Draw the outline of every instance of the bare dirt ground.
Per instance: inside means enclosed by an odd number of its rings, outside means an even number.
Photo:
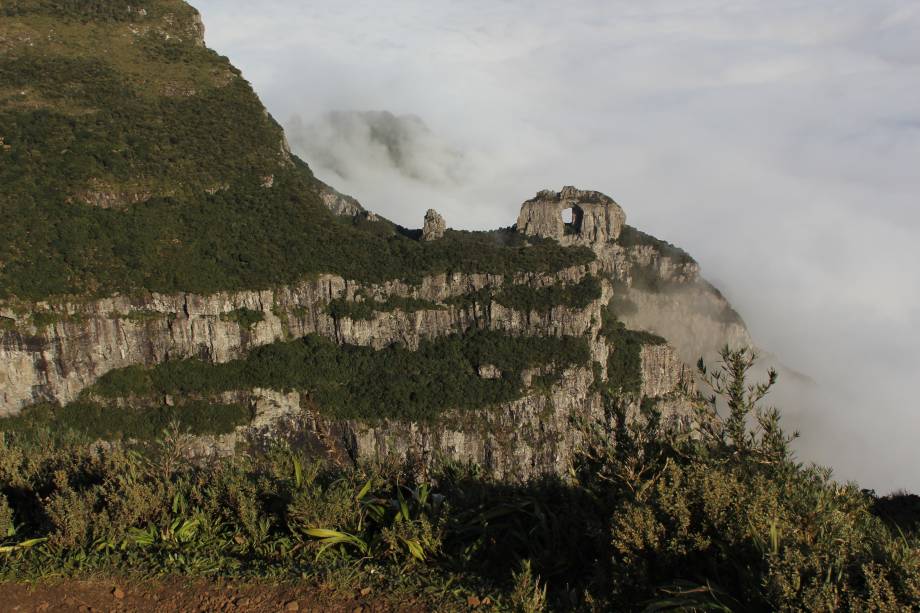
[[[382,601],[367,588],[352,595],[338,593],[328,594],[312,586],[300,588],[295,586],[172,581],[143,583],[100,581],[67,581],[40,585],[18,584],[0,584],[0,609],[3,613],[50,612],[107,613],[146,612],[155,613],[268,612],[389,613],[399,611],[428,611],[427,607],[417,603],[405,602],[398,605]]]

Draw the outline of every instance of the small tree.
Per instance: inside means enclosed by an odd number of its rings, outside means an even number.
[[[726,346],[720,352],[721,359],[717,369],[710,371],[701,357],[697,365],[700,378],[703,384],[712,394],[707,397],[701,392],[697,394],[694,404],[699,418],[696,425],[709,451],[728,456],[743,456],[760,464],[776,466],[790,457],[789,445],[798,435],[798,431],[788,436],[780,426],[780,412],[774,407],[765,407],[760,404],[777,381],[778,375],[775,369],[769,368],[766,382],[747,384],[749,374],[759,357],[755,350],[747,348],[733,350]],[[720,398],[726,405],[729,412],[724,416],[718,411]]]

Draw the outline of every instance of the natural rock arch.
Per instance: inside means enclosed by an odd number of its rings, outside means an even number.
[[[600,192],[579,190],[569,185],[559,192],[545,190],[538,193],[535,198],[524,203],[518,219],[517,230],[525,235],[552,238],[563,244],[585,244],[590,245],[614,241],[619,237],[626,219],[625,214],[620,206],[612,199]],[[571,210],[571,222],[567,223],[563,218],[564,211]]]
[[[564,231],[564,235],[569,236],[577,236],[581,234],[584,216],[584,211],[576,203],[570,207],[562,210],[561,215],[563,221]]]

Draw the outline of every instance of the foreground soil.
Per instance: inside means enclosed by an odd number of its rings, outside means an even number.
[[[47,584],[0,584],[0,612],[56,612],[60,611],[85,613],[132,612],[195,613],[228,612],[271,612],[388,613],[398,611],[427,611],[431,609],[419,603],[405,602],[398,604],[383,601],[367,588],[354,594],[328,593],[314,586],[302,587],[298,586],[170,581],[151,583],[132,583],[125,581],[69,581]]]

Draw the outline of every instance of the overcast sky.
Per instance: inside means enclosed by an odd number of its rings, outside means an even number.
[[[883,491],[903,487],[920,492],[920,239],[920,2],[889,0],[674,0],[551,2],[543,0],[330,0],[296,1],[200,0],[209,44],[242,69],[275,117],[288,128],[293,145],[323,179],[400,224],[419,228],[426,208],[435,207],[457,228],[488,228],[513,224],[520,204],[540,189],[571,185],[606,192],[624,207],[630,224],[686,248],[741,312],[759,345],[819,382],[813,396],[782,400],[790,423],[803,429],[799,457],[834,466],[837,476]],[[397,124],[402,156],[394,160],[365,116],[327,115],[331,112],[371,110],[418,117]]]

